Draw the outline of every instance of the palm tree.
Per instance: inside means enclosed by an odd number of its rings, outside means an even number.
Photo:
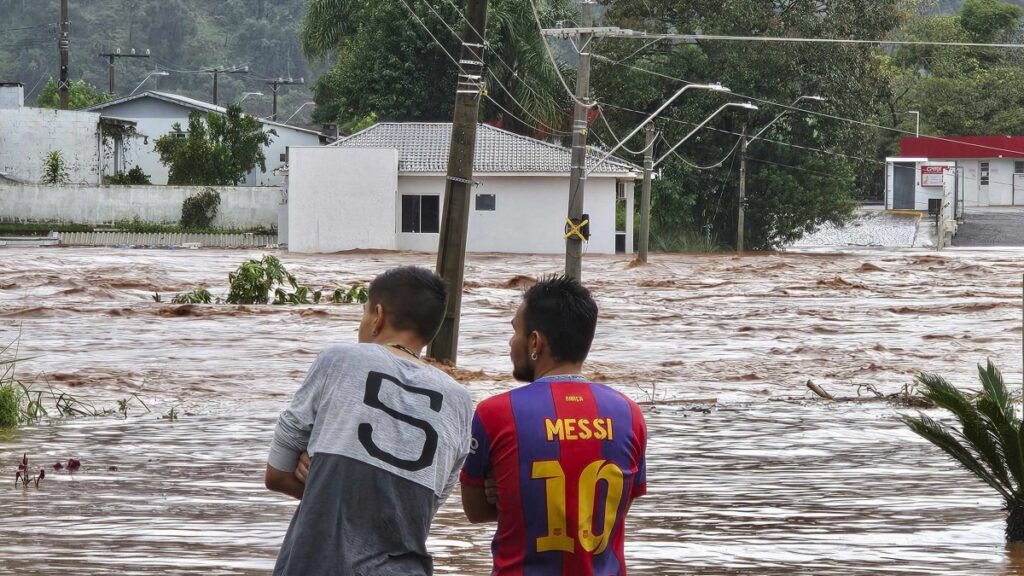
[[[547,58],[542,38],[537,30],[529,0],[490,0],[486,34],[488,46],[486,79],[490,101],[484,102],[483,113],[487,119],[503,118],[506,127],[521,133],[551,132],[563,129],[567,117],[568,99]],[[374,7],[376,0],[308,0],[300,32],[301,47],[308,59],[324,59],[349,50],[348,43],[371,18],[365,17]],[[420,19],[432,27],[437,26],[435,36],[451,50],[457,47],[458,41],[437,19],[437,15],[443,17],[448,26],[461,33],[466,23],[460,13],[462,0],[409,0],[408,5],[419,13]],[[549,21],[565,17],[570,13],[569,0],[538,0],[542,18]],[[439,49],[428,35],[422,34],[423,51],[428,54]],[[405,19],[391,24],[418,29],[420,24],[405,12]],[[422,96],[431,96],[430,89],[416,92]],[[521,121],[503,112],[502,107],[517,116]]]
[[[978,366],[983,390],[973,401],[962,392],[937,375],[922,373],[914,379],[924,390],[922,394],[926,400],[953,413],[960,425],[961,430],[952,430],[923,414],[916,417],[901,414],[901,420],[916,433],[940,448],[1002,496],[1007,514],[1005,534],[1008,541],[1015,542],[1024,541],[1024,428],[1000,372],[989,359],[986,367]]]

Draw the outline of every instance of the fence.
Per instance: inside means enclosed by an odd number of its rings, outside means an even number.
[[[111,246],[178,247],[189,245],[198,245],[204,247],[233,248],[254,248],[277,245],[277,235],[181,233],[142,233],[120,232],[72,232],[58,234],[60,245],[85,246]]]

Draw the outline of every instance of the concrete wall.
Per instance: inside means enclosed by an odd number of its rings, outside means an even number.
[[[161,223],[177,223],[180,219],[182,202],[189,196],[201,191],[203,187],[153,186],[116,186],[76,185],[59,187],[36,185],[0,186],[0,220],[62,221],[85,224],[107,224],[118,220],[136,217],[146,222]],[[282,192],[278,187],[214,187],[222,196],[214,226],[244,228],[260,226],[272,227],[277,225],[277,214]]]
[[[473,188],[471,197],[467,252],[540,253],[562,253],[565,249],[564,229],[568,200],[568,176],[484,176],[474,177],[480,184]],[[587,182],[583,211],[589,214],[591,237],[586,249],[590,253],[615,253],[616,179],[592,176]],[[394,225],[398,239],[398,249],[437,251],[439,233],[401,233],[401,195],[439,195],[443,207],[444,175],[403,175],[399,179]],[[477,211],[475,197],[479,194],[495,194],[495,211]]]
[[[396,212],[396,190],[398,186],[398,151],[393,149],[367,149],[328,147],[292,147],[290,151],[288,197],[287,240],[289,252],[326,253],[355,249],[396,249],[396,238],[394,216]]]
[[[78,184],[100,184],[100,140],[98,132],[99,114],[91,112],[67,111],[39,108],[22,107],[20,108],[0,109],[0,172],[13,179],[26,182],[38,182],[42,176],[44,160],[52,150],[59,150],[63,155],[71,182]]]
[[[180,123],[182,129],[187,131],[189,108],[153,98],[141,98],[103,108],[104,115],[137,121],[137,133],[145,137],[135,156],[128,158],[125,164],[129,169],[137,164],[150,176],[152,184],[167,184],[168,168],[159,162],[159,156],[155,150],[156,139],[171,132],[174,123]],[[257,167],[249,173],[243,184],[247,186],[278,186],[284,184],[284,177],[273,174],[272,170],[282,164],[281,155],[285,154],[288,146],[319,146],[319,137],[313,134],[276,126],[264,126],[265,130],[273,128],[278,134],[272,137],[272,144],[264,149],[267,171],[263,172]]]

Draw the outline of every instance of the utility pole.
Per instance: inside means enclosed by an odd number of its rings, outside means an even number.
[[[653,151],[656,134],[653,124],[647,124],[645,128],[645,144],[643,166],[643,177],[641,193],[641,216],[640,223],[639,256],[640,261],[644,263],[648,261],[651,197],[651,184],[653,168]],[[625,217],[629,218],[633,215],[627,214]]]
[[[111,94],[116,94],[115,85],[115,59],[120,58],[150,58],[150,50],[147,49],[144,53],[136,53],[136,49],[132,48],[129,53],[122,53],[120,49],[116,49],[114,52],[100,53],[98,56],[108,58],[108,92]]]
[[[591,59],[589,49],[589,44],[595,35],[591,31],[581,31],[578,35],[578,51],[576,95],[574,111],[569,195],[567,225],[565,268],[565,276],[580,280],[582,269],[582,249],[585,238],[580,229],[584,227],[583,216],[586,175],[586,144],[589,125],[588,114],[591,107],[583,103],[589,103]],[[596,3],[586,0],[582,4],[582,17],[581,28],[585,29],[592,28]]]
[[[213,105],[218,105],[218,78],[219,74],[247,74],[249,71],[248,65],[240,68],[236,66],[231,68],[213,68],[204,71],[207,73],[211,73],[213,76]]]
[[[463,287],[465,254],[468,228],[470,195],[473,184],[473,166],[482,84],[488,0],[469,0],[466,12],[466,26],[463,32],[455,105],[436,265],[436,271],[443,279],[448,290],[448,302],[440,329],[428,348],[428,355],[438,360],[456,362]]]
[[[58,44],[60,60],[59,81],[58,87],[60,103],[60,109],[67,110],[69,106],[69,51],[70,45],[68,0],[61,0],[60,7],[60,23]]]
[[[304,84],[304,78],[300,78],[297,82],[291,78],[285,79],[279,77],[277,80],[269,81],[268,84],[272,87],[273,97],[273,112],[271,118],[272,121],[277,121],[278,103],[278,90],[279,86],[290,85],[300,85]]]
[[[741,160],[740,167],[740,175],[737,226],[737,252],[741,254],[744,250],[745,203],[746,191],[747,154],[746,153],[748,141],[746,136],[747,128],[745,123],[742,132],[739,151]]]

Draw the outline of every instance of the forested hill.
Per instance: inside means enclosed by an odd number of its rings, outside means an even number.
[[[282,77],[306,78],[307,85],[281,88],[279,113],[289,115],[303,103],[311,100],[312,79],[316,72],[310,69],[299,48],[297,33],[306,0],[70,0],[71,44],[71,79],[84,79],[104,90],[108,89],[107,60],[97,55],[120,48],[122,52],[151,50],[152,58],[119,58],[115,70],[117,93],[124,95],[132,91],[157,65],[171,72],[169,76],[152,76],[142,88],[176,92],[208,101],[212,99],[212,76],[194,72],[209,67],[249,66],[250,74],[221,75],[219,81],[219,103],[237,101],[246,92],[262,92],[265,97],[248,96],[243,104],[248,113],[270,114],[270,89],[264,79]],[[59,18],[59,1],[0,0],[0,80],[24,82],[28,103],[33,103],[48,78],[59,73],[55,26]],[[307,106],[302,113],[307,117],[312,108]]]
[[[936,8],[936,13],[941,14],[955,14],[959,12],[964,3],[964,0],[938,0]],[[1011,4],[1015,4],[1024,8],[1024,0],[1004,0]]]

